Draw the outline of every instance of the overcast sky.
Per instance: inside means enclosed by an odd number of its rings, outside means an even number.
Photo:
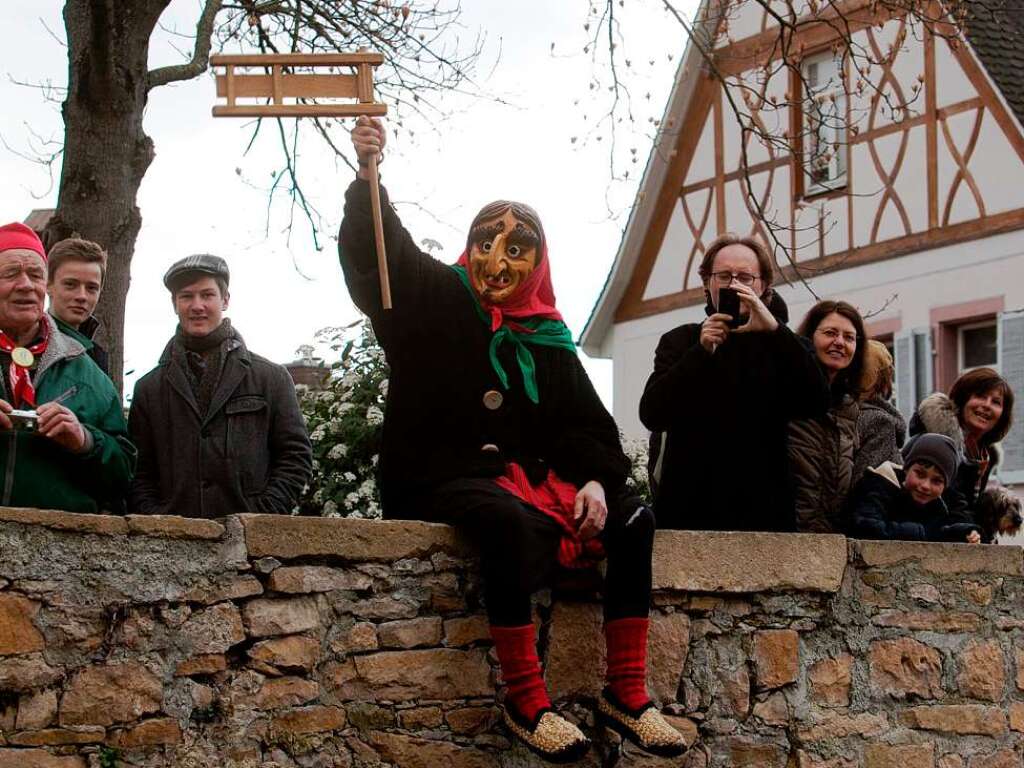
[[[607,131],[590,132],[603,104],[589,87],[594,75],[604,76],[582,49],[587,42],[587,0],[464,0],[460,32],[469,41],[479,32],[487,36],[477,74],[480,90],[505,102],[451,95],[443,102],[448,118],[409,124],[416,136],[393,137],[381,174],[406,226],[417,240],[429,238],[443,245],[437,257],[453,262],[460,252],[469,221],[482,204],[497,198],[520,199],[537,207],[547,232],[558,305],[577,338],[608,274],[651,144],[645,133],[622,129],[618,145],[623,157],[637,156],[628,182],[610,183]],[[159,88],[151,93],[144,124],[157,152],[138,196],[143,222],[134,258],[126,321],[126,390],[155,363],[176,322],[160,277],[171,262],[193,252],[210,252],[226,257],[232,271],[230,316],[253,350],[284,363],[320,328],[348,323],[358,316],[343,287],[334,238],[342,199],[352,173],[311,141],[302,148],[300,162],[310,194],[328,222],[321,252],[315,249],[307,227],[300,222],[287,240],[283,209],[273,211],[268,234],[266,189],[280,160],[269,131],[247,156],[242,153],[252,128],[245,120],[213,119],[214,83],[209,73],[191,82]],[[0,137],[13,149],[29,153],[32,133],[60,141],[63,131],[58,104],[47,103],[38,90],[17,86],[14,81],[65,83],[67,65],[59,0],[2,0],[0,18],[5,41],[0,50]],[[626,39],[620,50],[629,61],[637,125],[650,132],[649,118],[660,118],[685,41],[681,28],[652,0],[631,0],[621,9]],[[22,220],[31,209],[56,206],[56,188],[42,169],[0,147],[0,221]],[[199,0],[173,0],[151,49],[151,66],[180,62],[189,43],[171,33],[191,30],[198,15]],[[610,406],[611,372],[609,362],[587,362],[600,392]],[[341,131],[334,141],[349,142]]]

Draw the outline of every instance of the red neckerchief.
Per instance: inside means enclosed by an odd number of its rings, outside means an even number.
[[[547,248],[546,243],[541,250],[538,264],[530,275],[509,298],[499,304],[492,304],[477,294],[480,305],[491,317],[491,331],[496,331],[506,323],[506,318],[541,318],[564,321],[555,305],[556,301],[551,280]],[[469,261],[469,252],[467,248],[460,256],[456,264],[465,268],[471,284],[473,284],[472,270]],[[508,322],[509,326],[520,332],[529,332],[525,327],[513,322]]]
[[[26,403],[33,408],[36,408],[35,391],[28,368],[23,367],[15,363],[12,358],[9,368],[9,374],[13,403],[17,408]],[[45,320],[41,322],[42,339],[26,347],[36,359],[46,351],[49,339],[49,328]],[[0,350],[9,354],[20,345],[16,344],[5,332],[0,331]]]

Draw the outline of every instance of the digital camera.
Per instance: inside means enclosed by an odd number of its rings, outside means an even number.
[[[33,431],[37,428],[38,420],[38,413],[34,410],[22,410],[16,409],[8,413],[8,418],[11,420],[14,430]]]

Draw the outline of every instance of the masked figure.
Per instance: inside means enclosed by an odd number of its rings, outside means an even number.
[[[541,756],[560,763],[581,757],[589,747],[587,736],[551,708],[537,654],[530,599],[559,570],[607,560],[604,613],[608,658],[607,686],[598,699],[598,713],[606,723],[653,754],[676,755],[685,750],[681,735],[669,726],[647,695],[645,681],[654,522],[651,512],[625,490],[629,463],[621,448],[617,427],[597,396],[575,352],[572,338],[555,305],[544,229],[531,207],[502,200],[488,205],[474,218],[463,255],[450,267],[420,252],[381,192],[394,309],[382,310],[368,185],[363,171],[347,192],[339,246],[342,267],[353,300],[370,318],[391,366],[380,465],[384,517],[449,523],[465,531],[480,551],[486,609],[505,687],[505,722],[510,731]],[[380,124],[362,118],[352,135],[361,163],[380,150],[384,139]]]

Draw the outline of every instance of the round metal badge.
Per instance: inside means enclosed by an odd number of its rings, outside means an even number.
[[[16,347],[11,353],[12,359],[14,363],[21,367],[27,368],[33,365],[35,358],[31,351],[23,347]]]
[[[499,392],[495,390],[488,390],[483,397],[483,403],[486,408],[490,410],[497,410],[503,403],[503,395]]]

